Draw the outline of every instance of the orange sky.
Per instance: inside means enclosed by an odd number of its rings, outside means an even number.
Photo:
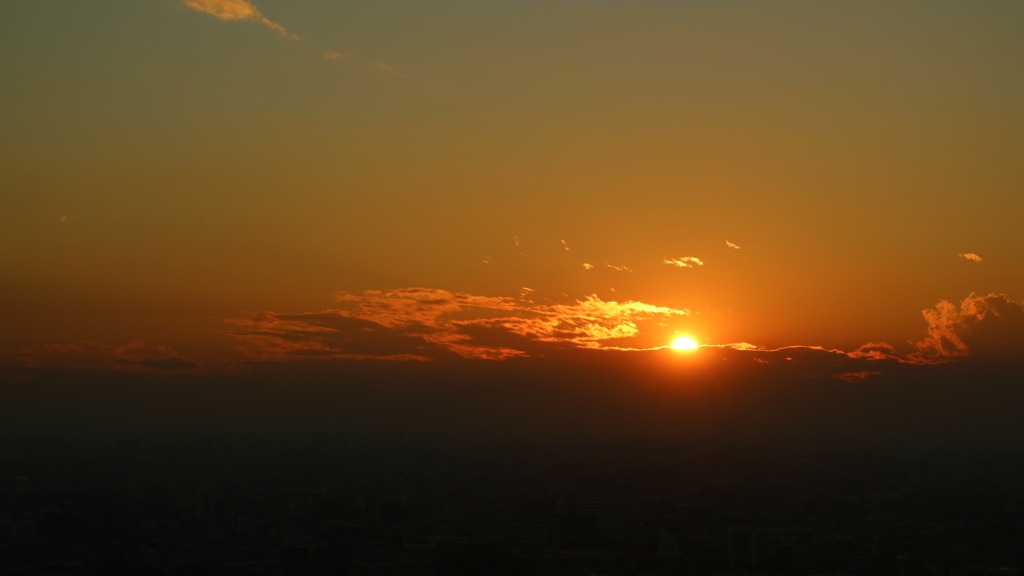
[[[264,362],[386,359],[393,361],[554,358],[573,350],[657,350],[684,334],[711,350],[746,351],[767,362],[795,345],[833,354],[824,375],[840,381],[862,381],[899,364],[1016,358],[1024,348],[1024,254],[1019,219],[1024,210],[1024,6],[1016,2],[848,3],[635,2],[339,3],[316,0],[177,0],[95,3],[57,0],[0,6],[3,132],[1,140],[0,364],[6,379],[20,381],[44,369],[234,374]]]

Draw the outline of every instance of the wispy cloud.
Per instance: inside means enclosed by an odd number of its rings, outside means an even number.
[[[582,264],[582,267],[586,270],[592,270],[594,267],[594,265],[585,262],[585,263]]]
[[[565,251],[569,251],[570,249],[564,239],[561,239],[560,241]]]
[[[741,248],[740,246],[731,242],[727,240],[725,242],[726,246],[733,249],[740,250]]]
[[[258,23],[277,32],[280,36],[301,41],[302,37],[289,31],[281,25],[264,16],[254,4],[248,0],[181,0],[186,7],[192,10],[213,16],[223,21],[241,21]],[[383,61],[367,59],[350,52],[342,52],[334,50],[318,49],[323,58],[330,60],[345,60],[358,67],[375,71],[404,82],[411,82],[438,92],[452,92],[450,87],[418,82],[400,72],[396,66]]]
[[[848,383],[856,383],[861,382],[868,378],[868,377],[881,375],[882,373],[878,371],[858,371],[854,372],[846,372],[834,374],[832,376],[837,379],[841,380]]]
[[[479,296],[425,288],[411,288],[357,293],[338,292],[335,297],[342,308],[311,314],[284,314],[267,312],[240,319],[228,319],[240,330],[230,333],[246,341],[244,348],[251,356],[263,359],[284,359],[313,356],[335,358],[440,359],[453,354],[467,358],[501,359],[539,354],[550,346],[589,349],[635,350],[628,344],[641,333],[640,323],[665,321],[690,314],[689,310],[657,306],[635,301],[605,301],[595,296],[565,304],[539,303],[523,299],[529,292],[524,287],[521,298]]]
[[[974,262],[980,262],[984,259],[977,254],[973,253],[962,253],[957,255],[958,256]]]
[[[870,342],[863,345],[851,352],[846,354],[850,357],[856,359],[881,360],[892,360],[905,361],[904,356],[897,351],[894,347],[887,343],[881,342]]]
[[[123,344],[110,345],[92,341],[85,341],[80,343],[66,344],[47,344],[17,348],[0,348],[0,364],[25,368],[35,368],[39,367],[54,368],[101,370],[117,370],[172,371],[197,370],[200,365],[187,359],[168,346],[146,341],[133,341]]]
[[[614,265],[606,263],[605,266],[611,269],[622,272],[633,272],[633,270],[623,265]]]
[[[699,258],[693,257],[683,257],[676,259],[664,259],[664,264],[671,265],[682,268],[692,268],[694,265],[702,267],[703,263]]]
[[[238,327],[240,331],[228,334],[242,337],[245,343],[240,347],[243,352],[259,360],[291,360],[312,358],[410,360],[427,360],[443,356],[443,349],[417,335],[405,334],[398,330],[375,322],[354,317],[335,310],[296,314],[265,312],[241,319],[227,319],[229,323]]]
[[[297,40],[302,39],[297,35],[289,32],[281,25],[266,18],[253,4],[246,0],[183,0],[184,4],[190,9],[208,14],[225,21],[247,21],[259,23],[277,32],[282,36]]]
[[[350,52],[341,52],[333,50],[323,50],[321,53],[324,59],[330,60],[343,61],[360,68],[372,70],[396,80],[407,83],[411,83],[420,87],[429,89],[439,94],[452,92],[451,87],[416,81],[411,77],[401,72],[396,66],[384,61],[367,59]]]

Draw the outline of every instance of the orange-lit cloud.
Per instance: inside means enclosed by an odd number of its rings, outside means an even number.
[[[502,329],[521,337],[542,342],[565,343],[591,348],[607,347],[601,341],[637,336],[639,332],[637,322],[644,320],[665,320],[672,317],[690,315],[689,310],[661,307],[634,301],[606,302],[594,295],[570,304],[545,304],[504,297],[488,297],[454,293],[435,289],[414,288],[388,291],[370,291],[360,294],[338,293],[336,300],[355,306],[347,315],[373,321],[386,326],[406,330],[411,326],[428,326],[437,332],[429,338],[442,343],[467,340],[462,333],[468,326],[485,326]]]
[[[1016,358],[1024,348],[1024,306],[1009,299],[1004,294],[990,294],[982,297],[973,293],[961,301],[959,306],[944,300],[940,302],[933,308],[921,311],[928,325],[926,336],[915,344],[918,351],[916,358],[930,356],[942,359],[969,355],[974,356]]]
[[[691,268],[695,265],[702,266],[703,262],[699,258],[693,257],[683,257],[676,259],[664,259],[664,263],[670,265],[682,268]]]
[[[958,256],[974,262],[980,262],[984,259],[977,254],[973,253],[962,253],[957,255]]]
[[[737,343],[732,343],[716,346],[723,348],[727,348],[737,350],[762,350],[762,348],[756,345],[750,343],[744,342],[739,342]]]
[[[640,322],[656,322],[689,315],[689,310],[661,307],[634,301],[619,302],[602,300],[596,296],[565,304],[536,303],[519,298],[478,296],[425,288],[410,288],[397,290],[369,291],[358,294],[343,292],[334,296],[343,308],[310,314],[261,313],[248,318],[227,320],[241,330],[230,333],[245,340],[243,347],[251,356],[263,359],[281,359],[305,357],[438,359],[456,355],[468,358],[499,359],[540,354],[547,346],[592,349],[632,349],[627,342],[641,333]]]
[[[251,357],[261,360],[278,360],[312,358],[383,359],[425,360],[442,355],[443,350],[416,335],[408,335],[378,323],[345,315],[335,310],[315,313],[290,314],[266,312],[243,319],[228,319],[229,323],[239,327],[240,331],[229,334],[243,337],[244,344],[239,348]]]
[[[725,245],[726,243],[726,246],[733,249],[739,250],[742,249],[738,245],[726,240]]]
[[[71,221],[76,218],[75,216],[67,214],[63,214],[59,219],[60,224],[65,224]]]
[[[183,0],[184,4],[191,9],[208,14],[225,21],[250,21],[259,23],[277,32],[282,36],[298,40],[300,37],[287,31],[284,27],[268,19],[251,3],[246,0]]]
[[[846,353],[849,357],[857,359],[882,360],[893,360],[904,361],[905,359],[894,347],[889,344],[882,342],[872,342],[862,345],[852,352]]]
[[[936,364],[969,357],[987,359],[1016,360],[1024,348],[1024,306],[1000,294],[979,295],[972,293],[957,305],[945,300],[941,301],[932,308],[923,310],[922,314],[927,324],[925,337],[911,344],[913,349],[904,355],[891,345],[881,342],[867,343],[846,355],[851,358],[881,361],[888,360],[912,364]]]
[[[543,356],[555,351],[572,349],[640,351],[663,347],[638,346],[643,330],[692,313],[688,310],[657,306],[635,301],[605,301],[596,296],[569,303],[557,304],[526,300],[533,290],[522,286],[519,298],[479,296],[426,288],[336,293],[339,309],[307,314],[258,313],[248,318],[227,320],[240,329],[230,333],[243,339],[242,349],[253,358],[277,360],[312,358],[442,359],[455,357],[503,359],[521,356]],[[742,355],[752,362],[771,365],[794,361],[822,376],[854,382],[875,374],[883,366],[933,364],[968,355],[1011,355],[1024,348],[1024,307],[999,295],[971,296],[958,307],[944,301],[923,314],[928,323],[927,336],[904,354],[885,342],[869,342],[850,352],[816,346],[796,345],[770,350],[749,343],[707,344],[703,348]]]
[[[614,265],[605,263],[605,266],[611,269],[622,272],[633,272],[633,270],[623,265]]]
[[[595,266],[589,263],[583,263],[582,266],[585,270],[592,270],[594,267]]]
[[[570,249],[564,239],[560,240],[560,241],[565,251],[569,251]]]

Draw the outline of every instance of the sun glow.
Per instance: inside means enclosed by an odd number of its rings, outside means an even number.
[[[679,337],[672,342],[671,348],[679,350],[692,350],[698,347],[697,343],[690,337]]]

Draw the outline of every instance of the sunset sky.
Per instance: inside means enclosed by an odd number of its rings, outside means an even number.
[[[0,287],[0,386],[111,375],[212,379],[264,370],[310,379],[310,361],[351,370],[413,370],[429,362],[454,371],[536,362],[546,373],[582,353],[616,365],[657,364],[660,371],[702,355],[761,365],[816,353],[813,373],[838,386],[886,377],[908,368],[986,361],[1018,375],[1024,340],[1024,4],[1016,1],[968,2],[515,1],[139,0],[16,0],[0,4],[0,116]],[[679,335],[703,347],[691,353],[665,349]]]

